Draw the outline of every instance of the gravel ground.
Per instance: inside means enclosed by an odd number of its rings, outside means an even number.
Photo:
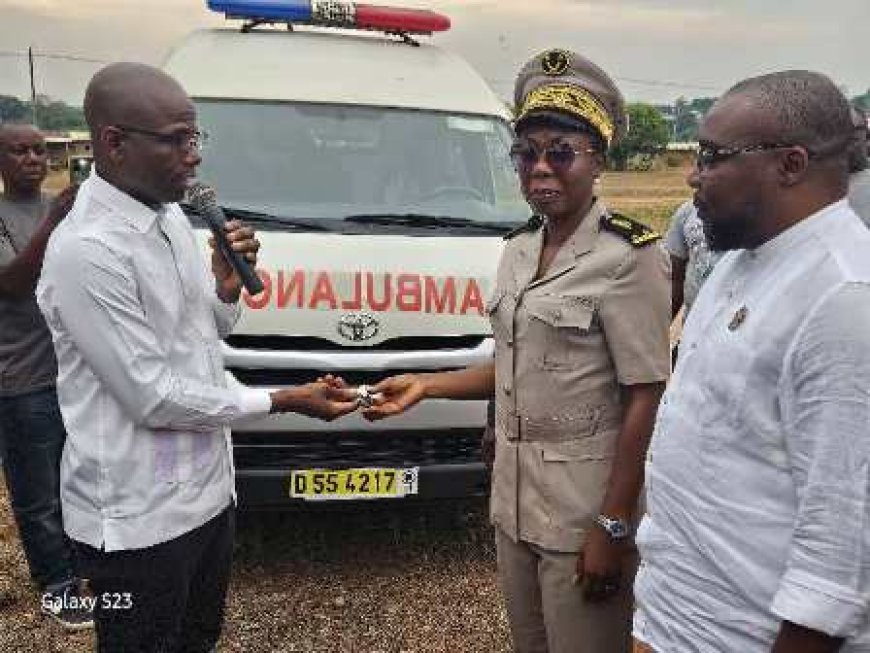
[[[236,557],[221,651],[396,653],[507,653],[510,649],[505,617],[495,577],[495,555],[483,500],[447,506],[402,507],[379,504],[342,507],[320,512],[240,515]],[[0,490],[0,652],[81,652],[93,649],[92,634],[69,634],[39,615],[37,594],[30,584],[4,488]]]

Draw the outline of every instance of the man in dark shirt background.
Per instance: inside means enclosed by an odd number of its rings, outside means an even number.
[[[50,334],[36,303],[34,292],[49,235],[68,211],[75,196],[75,188],[67,189],[52,201],[41,189],[47,175],[47,150],[43,135],[30,125],[4,124],[0,126],[0,173],[4,190],[0,198],[0,454],[10,500],[33,581],[42,593],[42,610],[70,630],[92,627],[91,613],[74,605],[79,589],[70,546],[63,529],[59,491],[59,465],[66,435],[55,392],[56,362]]]

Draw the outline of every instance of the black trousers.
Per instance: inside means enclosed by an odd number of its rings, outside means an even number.
[[[229,507],[209,522],[175,539],[144,549],[104,552],[79,542],[73,542],[81,577],[87,578],[95,600],[94,617],[99,653],[203,653],[213,650],[220,636],[231,566],[235,525],[234,509]]]

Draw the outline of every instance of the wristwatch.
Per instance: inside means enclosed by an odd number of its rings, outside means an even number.
[[[630,529],[628,523],[621,519],[610,517],[602,513],[597,516],[595,521],[597,525],[605,530],[612,540],[616,541],[620,541],[629,537],[630,533]]]

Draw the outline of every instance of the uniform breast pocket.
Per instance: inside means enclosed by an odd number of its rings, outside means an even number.
[[[596,311],[591,303],[581,303],[578,298],[550,296],[529,300],[527,307],[531,320],[529,331],[530,338],[540,349],[539,361],[544,369],[560,369],[576,367],[594,343],[596,336],[600,331],[597,324]]]

